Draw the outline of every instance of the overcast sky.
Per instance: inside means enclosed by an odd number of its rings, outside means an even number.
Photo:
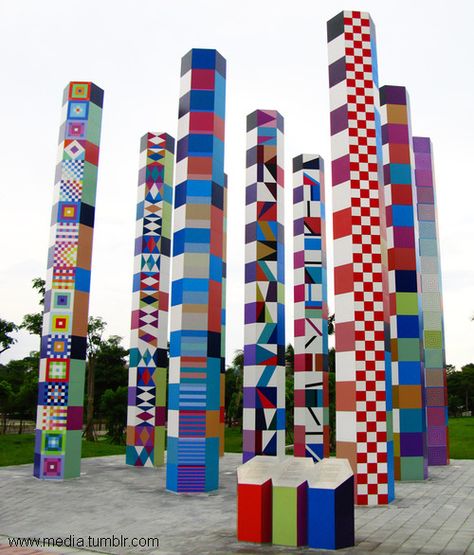
[[[70,80],[93,81],[105,90],[90,303],[90,314],[103,317],[108,323],[107,333],[121,335],[127,348],[129,337],[139,139],[146,131],[165,131],[176,137],[180,59],[192,47],[216,48],[227,60],[226,171],[229,175],[228,346],[228,360],[243,343],[243,278],[245,159],[245,116],[256,109],[278,109],[285,118],[285,155],[287,279],[287,342],[293,341],[292,313],[291,158],[303,152],[320,154],[326,161],[327,213],[331,215],[329,113],[327,67],[326,21],[344,9],[369,11],[376,25],[380,84],[406,85],[411,99],[413,134],[431,137],[434,146],[444,297],[447,361],[459,367],[474,360],[474,262],[474,185],[472,163],[474,152],[474,84],[472,28],[474,1],[409,0],[343,2],[338,1],[224,0],[138,0],[83,0],[79,2],[53,0],[0,0],[0,72],[2,80],[0,110],[0,317],[19,323],[25,313],[37,311],[37,294],[31,290],[31,279],[45,275],[59,123],[63,89]],[[38,347],[38,339],[21,331],[17,345],[2,355],[1,362],[23,357]],[[328,240],[329,307],[333,309],[332,243]],[[332,237],[331,218],[328,218],[328,238]]]

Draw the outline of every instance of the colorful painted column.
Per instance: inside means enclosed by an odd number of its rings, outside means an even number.
[[[158,466],[164,464],[166,410],[168,318],[170,271],[171,217],[173,189],[174,138],[165,133],[146,133],[141,139],[139,176],[138,181],[137,220],[134,261],[128,400],[126,463],[133,466]]]
[[[222,329],[225,176],[224,171],[224,138],[226,61],[216,50],[194,49],[182,58],[174,211],[172,292],[170,312],[170,355],[168,411],[167,489],[176,492],[203,492],[218,488],[221,401]]]
[[[80,476],[81,442],[83,419],[83,405],[92,247],[103,97],[103,90],[89,82],[71,82],[64,91],[62,121],[59,138],[59,160],[56,168],[50,245],[48,255],[39,376],[39,387],[34,465],[34,476],[43,479],[66,479]]]
[[[423,329],[425,372],[426,412],[428,460],[428,465],[449,465],[449,447],[446,370],[443,313],[442,284],[438,234],[435,184],[432,145],[430,139],[425,137],[413,137],[413,146],[415,161],[415,172],[417,215],[419,230],[419,244],[421,263],[421,288],[423,319]]]
[[[422,480],[427,478],[426,430],[424,400],[424,371],[423,364],[421,299],[418,280],[419,271],[418,228],[414,212],[415,196],[414,171],[411,153],[411,130],[408,93],[403,86],[383,86],[380,91],[384,176],[387,227],[392,367],[394,451],[394,474],[396,480]]]
[[[337,458],[348,458],[355,474],[356,502],[362,505],[386,504],[394,498],[394,487],[389,318],[389,305],[386,258],[386,233],[380,125],[378,105],[378,83],[375,29],[369,14],[355,11],[343,11],[328,22],[329,74],[331,112],[334,252],[335,278],[336,362],[336,420]]]
[[[328,374],[328,322],[326,248],[324,174],[324,160],[317,155],[303,154],[293,159],[294,261],[294,408],[294,456],[299,457],[312,457],[315,461],[329,456],[329,397]]]
[[[275,110],[258,110],[247,116],[247,162],[245,258],[244,377],[243,406],[243,462],[247,461],[256,455],[283,455],[285,448],[285,357],[284,300],[284,222],[283,117]]]

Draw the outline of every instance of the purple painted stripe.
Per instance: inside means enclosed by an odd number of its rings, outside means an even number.
[[[348,128],[348,108],[346,104],[332,111],[330,115],[330,123],[331,135],[334,135]]]
[[[430,153],[431,151],[431,142],[429,138],[425,137],[413,137],[413,147],[415,152],[418,153]]]
[[[350,180],[350,157],[348,153],[347,155],[332,161],[332,168],[333,186],[336,186],[342,183],[346,182]]]
[[[423,170],[415,169],[415,173],[416,185],[418,187],[433,187],[433,179],[432,172],[428,170]]]
[[[346,63],[345,56],[329,65],[329,86],[332,87],[346,79]]]

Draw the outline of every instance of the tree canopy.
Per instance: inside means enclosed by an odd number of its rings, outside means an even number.
[[[14,323],[0,318],[0,354],[4,352],[10,348],[16,342],[15,338],[10,335],[19,329]]]

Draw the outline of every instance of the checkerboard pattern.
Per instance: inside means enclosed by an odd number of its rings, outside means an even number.
[[[439,247],[433,155],[431,140],[426,137],[413,137],[413,146],[415,161],[416,202],[419,231],[419,246],[421,262],[421,294],[422,300],[426,406],[428,465],[449,465],[449,445],[446,371],[441,269]]]
[[[386,233],[383,188],[381,177],[380,120],[378,108],[378,83],[374,25],[367,13],[345,10],[328,22],[329,77],[330,89],[334,243],[336,336],[336,414],[337,456],[349,459],[355,474],[357,504],[365,505],[388,504],[394,497],[391,379],[389,340],[389,314],[387,269],[383,261],[386,254]]]
[[[41,479],[61,479],[78,477],[80,473],[81,443],[90,276],[98,163],[103,97],[103,90],[89,82],[71,82],[64,91],[63,115],[64,120],[60,128],[59,153],[54,190],[50,244],[48,257],[39,378],[39,389],[34,466],[34,476]]]
[[[168,315],[170,271],[171,219],[173,188],[174,138],[165,133],[149,133],[142,136],[140,151],[140,165],[138,181],[137,218],[134,260],[130,352],[126,463],[133,466],[158,466],[164,464],[165,436],[165,412],[166,408]],[[140,394],[145,391],[149,394],[144,396]]]
[[[226,61],[216,50],[194,49],[183,57],[181,68],[181,92],[179,111],[173,234],[173,265],[170,312],[170,355],[168,416],[167,489],[176,492],[197,492],[217,489],[220,445],[222,430],[221,412],[224,362],[222,356],[224,251],[225,194],[224,147]],[[199,425],[189,427],[190,418],[200,413]]]
[[[243,409],[243,463],[257,455],[283,455],[285,447],[285,345],[284,298],[284,204],[283,141],[284,125],[283,118],[278,112],[271,110],[258,110],[247,116],[247,162],[245,258],[244,370]]]
[[[408,94],[403,86],[383,86],[380,90],[384,177],[387,228],[391,343],[392,363],[394,456],[394,466],[395,480],[422,480],[428,477],[424,391],[421,299],[418,280],[420,265],[418,241],[418,226],[414,213],[415,190],[413,164],[411,153],[411,132]]]
[[[320,156],[309,154],[303,154],[293,159],[294,269],[294,453],[295,457],[310,457],[316,461],[329,455],[329,401],[328,378],[328,327],[325,207],[324,176],[324,161]]]

